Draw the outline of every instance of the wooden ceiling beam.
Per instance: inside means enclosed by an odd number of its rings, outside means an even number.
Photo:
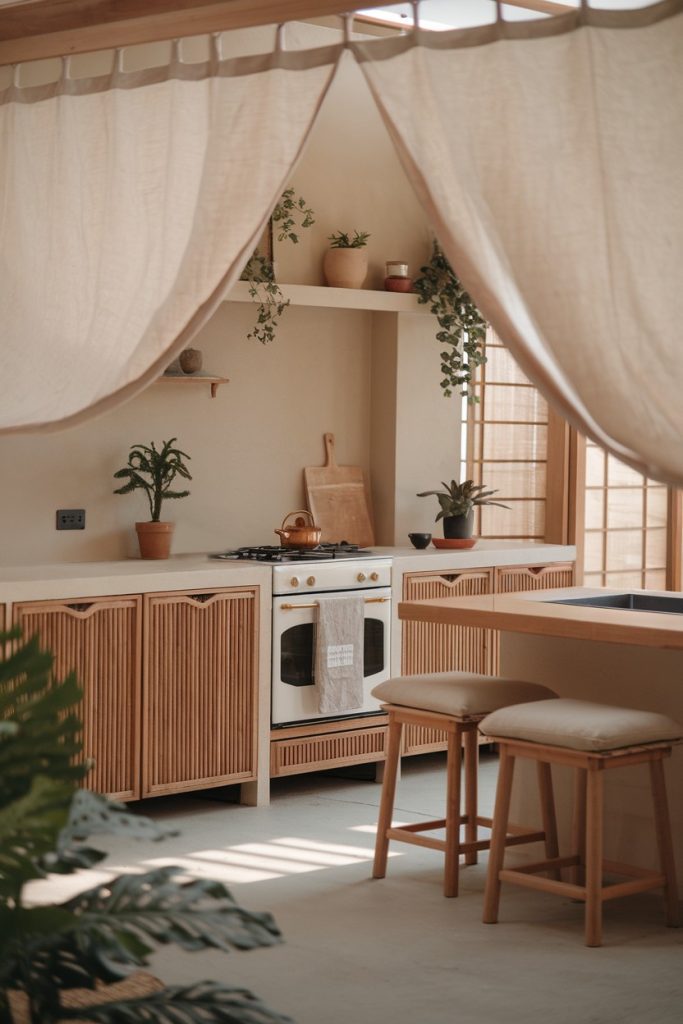
[[[349,0],[183,0],[71,0],[14,0],[0,6],[0,65],[81,53],[240,28],[346,13],[349,9]],[[546,13],[562,13],[573,8],[547,0],[508,0],[515,5]],[[388,2],[370,0],[369,6],[389,6]]]

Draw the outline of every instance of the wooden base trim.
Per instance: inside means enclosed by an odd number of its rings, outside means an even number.
[[[385,743],[386,723],[382,726],[348,730],[343,732],[303,736],[290,739],[278,739],[271,742],[271,777],[276,777],[351,765],[385,760]]]

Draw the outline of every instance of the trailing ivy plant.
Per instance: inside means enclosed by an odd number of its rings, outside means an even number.
[[[455,389],[471,404],[480,401],[471,390],[475,368],[486,361],[485,342],[487,324],[468,293],[466,292],[438,243],[434,241],[430,263],[420,268],[420,276],[413,283],[413,289],[420,303],[429,303],[431,312],[436,316],[440,329],[435,336],[444,347],[440,354],[442,375],[441,386],[445,397],[450,397]]]
[[[282,939],[271,914],[242,910],[222,884],[209,880],[181,879],[182,868],[165,867],[139,874],[123,874],[59,904],[36,903],[26,898],[26,885],[51,873],[72,873],[101,861],[106,855],[83,844],[95,831],[158,839],[170,833],[153,822],[77,785],[91,767],[80,761],[82,724],[72,710],[82,695],[73,672],[60,682],[52,677],[52,654],[40,649],[36,637],[22,643],[20,630],[0,634],[0,1024],[11,1024],[18,1019],[40,1024],[79,1020],[109,1024],[279,1024],[294,1024],[242,988],[209,981],[165,987],[147,994],[124,998],[121,992],[96,1006],[63,1005],[61,995],[72,989],[107,991],[105,987],[147,964],[151,954],[162,945],[173,944],[187,951],[245,949],[274,945]]]
[[[249,259],[241,275],[242,279],[249,282],[249,294],[258,305],[256,324],[247,335],[248,340],[254,338],[263,344],[267,344],[273,341],[280,318],[289,304],[275,279],[274,267],[272,258],[260,252],[258,247]],[[296,196],[293,188],[289,187],[282,194],[271,215],[271,225],[277,226],[277,241],[290,241],[296,245],[300,240],[296,230],[298,220],[299,229],[305,229],[315,223],[314,213],[302,196]]]

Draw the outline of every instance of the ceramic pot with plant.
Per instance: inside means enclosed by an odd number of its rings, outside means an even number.
[[[159,450],[152,441],[149,446],[138,444],[131,447],[128,458],[128,465],[113,474],[115,478],[128,481],[121,487],[113,491],[117,494],[126,494],[138,489],[144,490],[149,504],[150,521],[135,523],[142,559],[164,559],[169,557],[174,523],[160,520],[162,504],[167,499],[179,499],[189,495],[189,490],[170,490],[176,476],[192,479],[184,461],[191,459],[188,455],[174,446],[177,438],[162,442]]]
[[[370,233],[354,231],[353,239],[347,233],[341,232],[335,233],[329,236],[330,246],[324,257],[323,266],[324,277],[327,285],[332,287],[353,288],[361,288],[367,275],[368,262],[365,249]]]
[[[477,485],[471,480],[467,480],[462,483],[452,480],[450,484],[442,481],[443,491],[418,492],[417,496],[436,496],[441,507],[434,521],[443,520],[444,539],[466,539],[472,536],[475,506],[494,506],[506,509],[510,507],[490,499],[497,491],[485,490],[485,485]]]

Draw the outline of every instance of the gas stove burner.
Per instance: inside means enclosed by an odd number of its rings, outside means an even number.
[[[372,553],[367,549],[361,549],[356,545],[344,541],[337,543],[323,543],[314,548],[286,548],[278,546],[249,546],[208,555],[208,557],[229,560],[253,560],[267,562],[288,562],[315,561],[335,559],[358,556],[366,556]]]

